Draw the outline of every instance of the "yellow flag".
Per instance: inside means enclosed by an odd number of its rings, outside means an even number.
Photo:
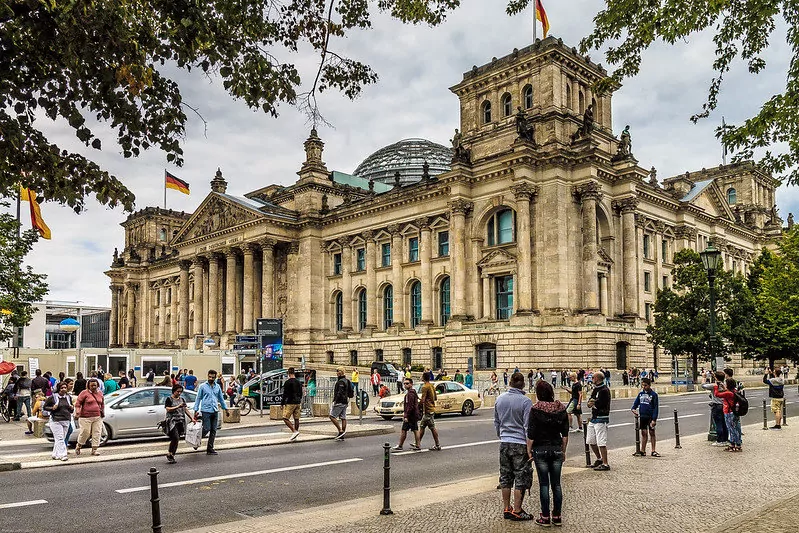
[[[42,218],[40,207],[36,199],[37,195],[33,190],[20,186],[20,200],[29,202],[30,206],[31,223],[33,228],[37,230],[41,237],[45,239],[51,239],[51,231]]]

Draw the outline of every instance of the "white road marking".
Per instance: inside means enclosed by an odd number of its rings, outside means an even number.
[[[679,419],[688,418],[702,416],[709,416],[708,413],[695,413],[697,414],[681,415],[677,414]]]
[[[497,439],[495,440],[483,441],[468,443],[446,446],[442,446],[442,451],[452,449],[482,445],[487,444],[493,444],[501,442]],[[419,451],[407,451],[394,453],[391,455],[398,456],[416,454],[431,451],[427,449],[423,449]]]
[[[289,471],[302,470],[321,467],[362,461],[364,459],[358,458],[346,459],[286,467],[224,475],[210,477],[183,481],[159,484],[159,488],[165,488],[205,483],[222,480],[242,478]],[[124,489],[119,489],[114,492],[123,494],[150,490],[150,486],[135,487]]]
[[[0,509],[16,508],[34,505],[45,504],[49,502],[46,500],[31,500],[33,501],[11,503],[5,504],[0,504]]]
[[[608,425],[608,428],[613,428],[617,427],[630,426],[635,424],[632,422],[628,422],[626,423],[620,423],[616,424]]]

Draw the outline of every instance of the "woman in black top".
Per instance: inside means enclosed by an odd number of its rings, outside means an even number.
[[[540,501],[542,510],[536,523],[545,526],[552,524],[561,525],[562,491],[560,483],[562,466],[568,442],[569,424],[565,406],[561,402],[554,399],[554,391],[551,385],[544,380],[539,380],[535,386],[537,401],[531,409],[527,434],[528,440],[528,453],[534,461],[539,482]],[[550,515],[550,485],[553,498],[552,511]]]
[[[73,393],[76,397],[78,395],[84,390],[85,390],[87,385],[82,372],[76,372],[76,378],[74,384]]]
[[[175,384],[172,388],[172,395],[166,399],[164,403],[166,412],[166,426],[167,434],[170,438],[170,442],[167,459],[170,464],[177,463],[174,456],[177,451],[180,435],[185,433],[185,423],[184,414],[192,418],[185,401],[181,396],[183,392],[183,387]]]

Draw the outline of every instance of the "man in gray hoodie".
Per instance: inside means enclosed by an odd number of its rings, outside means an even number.
[[[777,369],[768,369],[764,372],[763,383],[769,385],[769,391],[768,395],[771,400],[771,409],[775,419],[775,425],[769,429],[781,430],[782,413],[784,404],[784,378],[782,375],[782,369]]]

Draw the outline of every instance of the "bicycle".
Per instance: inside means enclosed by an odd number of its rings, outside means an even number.
[[[250,398],[244,397],[239,400],[235,405],[239,408],[240,415],[245,416],[249,414],[254,407],[254,403]]]
[[[9,410],[9,399],[6,393],[3,393],[0,397],[0,416],[6,423],[10,422],[11,418],[11,414]]]

